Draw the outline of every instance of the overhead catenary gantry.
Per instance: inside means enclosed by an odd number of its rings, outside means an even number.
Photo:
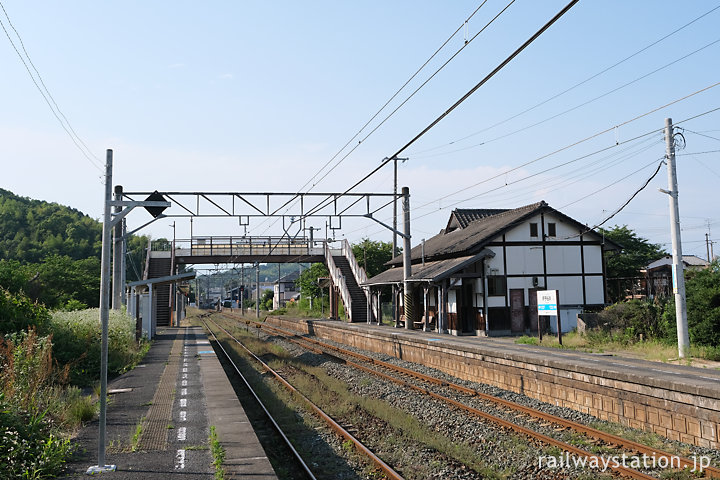
[[[341,229],[341,218],[346,217],[372,217],[376,213],[396,201],[401,195],[394,193],[372,193],[346,192],[342,193],[298,192],[183,192],[176,191],[156,192],[122,191],[123,198],[132,201],[152,196],[172,202],[171,211],[165,211],[160,215],[165,218],[210,217],[237,217],[241,225],[246,225],[250,218],[266,218],[270,217],[288,219],[293,223],[299,220],[322,217],[327,218],[331,229]]]

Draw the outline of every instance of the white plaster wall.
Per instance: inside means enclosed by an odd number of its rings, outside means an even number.
[[[559,290],[560,299],[559,304],[583,304],[582,287],[582,276],[574,276],[552,277],[548,276],[548,282],[547,289],[554,290]]]
[[[491,258],[486,259],[486,274],[491,275],[490,270],[497,270],[497,275],[505,275],[503,258],[503,251],[502,247],[488,247],[488,249],[494,252],[495,256]]]
[[[546,245],[547,265],[548,273],[566,273],[570,274],[575,273],[582,274],[581,254],[579,246],[556,246]]]
[[[506,232],[505,237],[506,241],[511,242],[516,242],[541,241],[541,217],[539,214],[528,219],[522,224]],[[530,230],[529,223],[538,223],[538,237],[530,237]]]
[[[524,289],[524,305],[529,305],[528,292],[529,289],[534,288],[532,284],[532,276],[527,277],[516,277],[507,279],[508,289],[508,294],[510,289]],[[542,283],[542,277],[538,280]]]
[[[602,273],[602,247],[599,245],[583,245],[584,255],[585,269],[585,273]]]
[[[511,246],[506,247],[507,257],[507,274],[523,274],[540,275],[543,271],[543,254],[541,246]]]
[[[551,215],[545,215],[545,232],[548,232],[547,223],[556,223],[556,237],[547,237],[546,242],[561,241],[579,241],[579,235],[580,231],[576,226],[566,223],[558,217]]]
[[[586,300],[587,304],[600,304],[604,303],[604,298],[603,289],[604,291],[602,277],[585,277],[586,293]]]

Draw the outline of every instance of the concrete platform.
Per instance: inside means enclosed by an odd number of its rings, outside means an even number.
[[[206,335],[199,327],[164,328],[159,330],[149,353],[139,366],[109,383],[110,400],[107,412],[106,464],[117,464],[117,471],[102,474],[104,478],[128,479],[215,478],[209,446],[210,426],[214,426],[220,443],[225,450],[225,478],[273,479],[277,477],[245,414]],[[95,420],[80,431],[75,441],[81,451],[67,466],[65,475],[59,478],[85,478],[88,467],[97,465],[98,425]]]
[[[268,324],[293,330],[429,366],[463,379],[484,383],[524,394],[542,401],[571,408],[607,420],[649,431],[677,440],[709,448],[720,449],[720,371],[622,357],[516,344],[490,337],[440,335],[434,332],[410,331],[391,327],[324,320],[291,319],[283,317],[267,317]]]

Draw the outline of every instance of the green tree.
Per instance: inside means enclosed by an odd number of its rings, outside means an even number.
[[[273,290],[265,290],[261,297],[260,302],[260,308],[263,310],[269,311],[273,309],[273,300],[274,294]]]
[[[299,287],[302,297],[309,298],[317,298],[321,296],[321,290],[318,284],[317,279],[321,277],[326,277],[330,274],[327,268],[323,263],[314,263],[307,269],[302,272],[296,282],[296,286]]]
[[[364,268],[368,277],[372,277],[387,269],[384,264],[388,261],[392,259],[392,242],[372,241],[366,238],[360,242],[352,245],[352,250],[354,255],[360,266]]]
[[[0,339],[7,334],[11,334],[26,329],[31,326],[42,332],[46,331],[48,322],[50,318],[50,314],[44,306],[40,305],[21,293],[13,293],[0,287]]]
[[[652,244],[646,239],[639,236],[626,225],[622,226],[616,226],[609,229],[598,229],[603,236],[623,247],[620,251],[609,251],[606,257],[606,275],[609,280],[608,288],[611,299],[618,301],[624,297],[623,282],[613,282],[612,279],[628,279],[642,276],[641,271],[649,264],[668,253],[658,244]]]
[[[686,293],[688,325],[691,343],[701,345],[720,346],[720,263],[716,260],[706,269],[686,273]]]

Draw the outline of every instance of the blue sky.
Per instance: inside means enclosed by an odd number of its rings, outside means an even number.
[[[321,2],[91,2],[1,1],[44,82],[75,131],[100,161],[108,147],[115,151],[114,183],[136,191],[299,191],[481,3],[465,1]],[[682,120],[720,107],[720,85],[629,123],[625,122],[720,81],[719,9],[603,74],[520,116],[510,118],[595,75],[720,5],[709,1],[688,2],[681,7],[670,1],[583,1],[404,154],[411,159],[399,167],[399,184],[410,186],[414,243],[442,228],[452,208],[513,208],[543,199],[580,222],[594,225],[623,204],[653,173],[665,151],[661,132],[612,147],[663,127],[665,117]],[[0,186],[19,194],[73,206],[97,218],[101,217],[103,190],[97,168],[81,154],[59,124],[4,34],[0,40],[2,107],[0,115],[0,158],[4,167]],[[426,127],[565,5],[565,1],[517,1],[313,189],[342,192]],[[720,153],[689,154],[720,149],[720,110],[682,124],[687,145],[677,158],[684,252],[705,257],[705,232],[720,240],[719,194]],[[669,243],[668,199],[656,189],[668,187],[665,168],[609,225],[626,224],[653,242]],[[489,0],[396,100],[377,118],[381,120],[508,3]],[[345,223],[338,237],[389,240],[391,235],[376,224],[365,220]],[[235,235],[243,233],[236,221],[196,220],[194,234]],[[393,171],[386,167],[357,189],[362,191],[391,192]],[[281,234],[279,226],[257,221],[249,225],[250,234]],[[504,172],[608,129],[606,133],[516,170]],[[168,221],[158,221],[146,230],[155,237],[173,235]],[[147,222],[147,213],[130,214],[130,228]],[[189,236],[189,221],[177,221],[178,237]],[[15,42],[20,46],[4,15],[0,17]],[[377,216],[389,222],[390,209]]]

